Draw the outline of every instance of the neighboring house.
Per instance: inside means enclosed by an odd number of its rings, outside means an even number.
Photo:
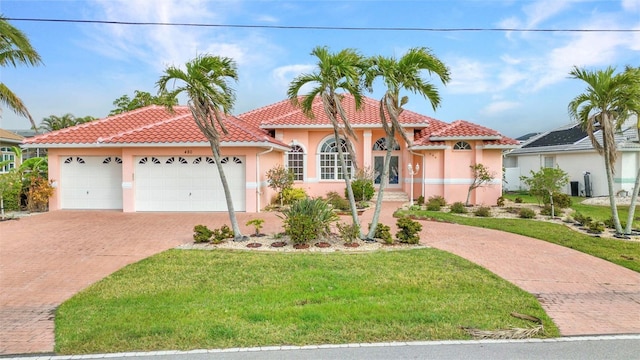
[[[520,176],[530,176],[531,171],[538,172],[541,167],[558,167],[568,173],[570,182],[565,189],[565,193],[576,196],[608,196],[608,190],[603,156],[599,155],[594,149],[588,136],[576,122],[548,132],[543,133],[528,140],[519,148],[506,153],[504,162],[505,166],[506,191],[515,191],[524,188],[519,180]],[[622,131],[616,134],[616,141],[618,152],[618,158],[615,165],[614,184],[614,192],[626,192],[631,193],[640,162],[640,142],[638,141],[637,122],[636,118],[631,118],[622,126]],[[598,130],[595,137],[601,141],[601,134]]]
[[[20,166],[22,159],[16,158],[15,154],[12,149],[12,147],[20,145],[23,141],[24,137],[17,134],[4,129],[0,129],[0,162],[4,163],[5,161],[9,162],[0,167],[0,174],[7,173],[12,169]]]
[[[26,139],[23,147],[47,147],[49,152],[49,176],[58,188],[50,202],[50,209],[121,209],[126,212],[147,211],[226,211],[226,202],[208,142],[198,129],[188,108],[176,105],[172,114],[160,106],[151,106],[96,121]],[[221,148],[225,173],[231,187],[235,211],[257,212],[272,201],[275,192],[267,186],[266,171],[281,163],[295,173],[295,187],[303,188],[311,196],[323,196],[332,190],[344,195],[344,181],[337,157],[337,145],[333,136],[333,129],[326,117],[319,99],[314,104],[315,119],[310,120],[287,100],[235,116],[228,116],[225,123],[230,135],[222,137]],[[517,142],[489,129],[464,121],[457,121],[451,124],[409,111],[404,111],[399,119],[414,144],[411,149],[398,137],[394,146],[391,164],[389,191],[409,192],[413,186],[415,196],[443,196],[450,202],[465,200],[471,177],[470,164],[482,163],[495,173],[497,179],[492,185],[476,190],[471,202],[482,204],[494,204],[501,193],[502,150],[516,148]],[[365,97],[362,110],[356,113],[352,96],[345,96],[344,106],[359,139],[354,145],[358,167],[373,169],[378,183],[385,150],[384,133],[379,124],[378,101]],[[411,185],[407,164],[418,164],[420,168]],[[352,159],[347,158],[350,173],[354,173]]]
[[[23,161],[34,157],[47,157],[47,152],[45,148],[29,148],[27,149],[23,149],[22,158]],[[9,130],[25,138],[29,138],[39,134],[35,131],[30,129],[23,129],[19,130]]]

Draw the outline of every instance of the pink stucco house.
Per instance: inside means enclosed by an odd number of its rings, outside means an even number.
[[[121,209],[125,212],[158,211],[226,211],[226,203],[208,141],[199,131],[187,107],[177,106],[172,113],[159,106],[151,106],[73,127],[25,139],[23,147],[49,148],[49,175],[57,189],[50,201],[50,210],[67,209]],[[236,211],[257,212],[269,203],[275,194],[267,185],[266,171],[280,163],[294,171],[297,187],[304,188],[310,196],[323,196],[330,191],[344,192],[344,183],[337,159],[337,145],[334,140],[332,127],[324,114],[321,102],[317,101],[314,107],[315,118],[311,120],[285,100],[236,116],[228,116],[226,123],[229,134],[221,139],[222,161],[230,186]],[[476,190],[470,200],[477,204],[494,204],[501,194],[502,150],[517,147],[517,142],[493,130],[462,120],[450,124],[410,111],[403,111],[400,120],[413,144],[407,144],[398,137],[393,153],[388,191],[413,193],[415,197],[441,195],[449,202],[464,201],[471,178],[469,165],[482,163],[497,175],[493,184]],[[344,102],[349,118],[358,138],[355,148],[358,166],[375,170],[377,184],[385,150],[384,133],[379,123],[378,100],[366,98],[360,111],[355,110],[353,99],[346,95]],[[408,172],[408,164],[419,165],[419,171],[412,176]]]

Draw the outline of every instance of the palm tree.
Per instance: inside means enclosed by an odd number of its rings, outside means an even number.
[[[632,108],[632,110],[635,114],[637,123],[636,127],[638,139],[640,140],[640,67],[635,67],[626,66],[625,72],[631,75],[633,80],[634,84],[630,89],[629,97],[628,98]],[[637,173],[631,197],[626,225],[624,231],[625,235],[631,235],[637,200],[640,190],[640,168],[639,166]]]
[[[224,117],[229,114],[235,102],[235,90],[229,85],[229,80],[238,80],[237,65],[233,59],[219,56],[201,55],[186,63],[186,71],[173,66],[168,67],[158,81],[159,94],[168,93],[174,98],[181,93],[186,93],[189,99],[188,106],[198,127],[209,141],[223,187],[235,241],[249,239],[242,235],[236,217],[227,179],[225,175],[221,160],[220,143],[221,136],[228,134],[224,121]],[[167,92],[167,85],[171,80],[182,82],[181,86],[175,87],[173,91]],[[172,111],[173,103],[168,103],[166,107]]]
[[[314,73],[298,75],[290,85],[287,93],[290,100],[294,105],[300,107],[305,115],[310,119],[314,119],[313,108],[313,103],[316,97],[321,97],[325,113],[332,124],[342,173],[346,186],[347,195],[350,206],[354,226],[360,227],[355,200],[350,179],[350,174],[347,170],[344,153],[341,144],[342,139],[345,143],[354,165],[357,167],[352,141],[357,141],[357,137],[351,126],[346,113],[342,105],[343,93],[338,93],[339,90],[351,95],[354,99],[356,110],[361,109],[362,99],[362,79],[366,65],[362,56],[355,49],[344,49],[336,53],[331,53],[327,47],[315,47],[310,54],[318,57],[317,69]],[[308,84],[313,84],[313,88],[300,100],[298,96],[301,88]]]
[[[31,45],[25,34],[7,22],[4,17],[0,17],[0,66],[5,67],[10,65],[16,68],[19,64],[35,66],[42,64],[40,56]],[[36,124],[21,99],[12,92],[4,83],[0,82],[0,103],[2,103],[17,114],[28,118],[33,129],[37,131]]]
[[[404,90],[419,94],[429,100],[434,111],[440,103],[440,96],[436,87],[422,76],[426,74],[436,74],[442,83],[446,84],[450,78],[449,71],[445,64],[436,57],[429,49],[421,47],[411,49],[403,56],[399,60],[391,57],[378,56],[371,59],[371,66],[366,77],[366,86],[371,88],[376,78],[380,77],[385,84],[387,89],[380,102],[379,116],[386,135],[386,152],[376,205],[371,225],[369,229],[368,238],[373,238],[378,222],[381,208],[384,189],[388,182],[389,166],[396,133],[400,135],[410,147],[413,142],[407,136],[399,122],[399,118],[403,110],[403,106],[408,102],[408,97],[400,94]]]
[[[574,67],[570,73],[572,78],[584,81],[587,85],[586,92],[577,96],[569,103],[568,110],[571,117],[579,122],[581,126],[587,133],[594,148],[604,159],[612,217],[617,235],[622,236],[623,232],[618,213],[613,185],[613,178],[617,156],[617,149],[615,139],[615,132],[628,117],[633,109],[633,102],[629,100],[629,92],[633,87],[635,78],[626,72],[614,74],[615,68],[609,67],[604,70],[591,71]],[[597,131],[602,135],[602,143],[599,142],[596,136]]]
[[[79,117],[75,117],[72,113],[68,113],[61,116],[51,115],[48,117],[42,119],[39,129],[40,129],[46,132],[49,132],[58,130],[89,122],[96,120],[96,118],[91,116]]]

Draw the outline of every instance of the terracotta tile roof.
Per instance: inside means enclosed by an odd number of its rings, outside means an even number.
[[[25,144],[51,145],[108,144],[120,145],[129,144],[164,144],[187,143],[204,143],[209,142],[197,126],[187,106],[176,106],[173,113],[168,112],[164,107],[152,105],[141,109],[73,127],[26,139]],[[225,120],[225,125],[229,133],[221,138],[221,143],[266,143],[287,148],[287,145],[269,136],[266,131],[231,116]]]
[[[463,120],[457,120],[450,124],[439,121],[432,121],[430,126],[421,130],[417,136],[414,144],[414,148],[424,148],[445,147],[445,140],[466,140],[470,139],[479,140],[483,140],[485,148],[500,148],[504,147],[511,148],[518,146],[519,142],[513,139],[506,137],[494,130]]]
[[[452,138],[483,137],[497,139],[503,136],[499,132],[464,120],[456,120],[448,126],[443,128],[436,132],[431,133],[432,138]]]
[[[321,99],[315,98],[312,106],[314,115],[314,119],[309,119],[299,108],[294,106],[288,99],[260,108],[242,114],[237,116],[245,121],[257,124],[266,129],[300,127],[331,128],[331,124],[324,111]],[[362,108],[358,111],[356,111],[354,98],[350,95],[344,95],[343,105],[347,114],[349,121],[353,127],[376,127],[380,125],[379,108],[379,101],[368,97],[363,97]],[[407,110],[404,110],[399,119],[402,126],[413,127],[421,127],[428,126],[429,122],[436,119]]]

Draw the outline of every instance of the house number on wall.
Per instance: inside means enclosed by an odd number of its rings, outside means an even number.
[[[192,150],[184,150],[184,154],[192,154]]]

